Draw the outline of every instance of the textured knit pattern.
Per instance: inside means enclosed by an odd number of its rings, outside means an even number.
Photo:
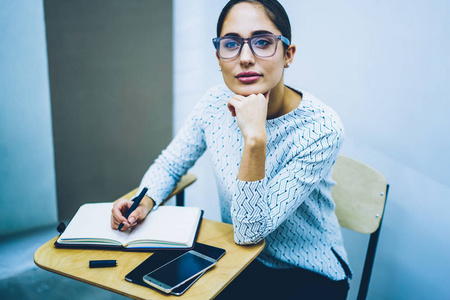
[[[149,189],[148,195],[156,201],[158,205],[166,198],[177,182],[206,150],[209,149],[218,189],[222,220],[233,224],[235,241],[239,244],[251,244],[266,239],[266,247],[258,258],[267,266],[278,268],[302,267],[336,280],[347,278],[344,270],[332,249],[349,265],[343,243],[340,228],[334,211],[335,205],[332,199],[330,187],[334,184],[331,178],[331,170],[342,142],[343,128],[341,121],[334,111],[309,93],[302,93],[303,97],[299,107],[293,111],[278,118],[266,121],[267,138],[266,175],[263,180],[251,182],[239,181],[237,177],[244,144],[243,137],[236,121],[227,108],[227,101],[234,94],[224,86],[218,86],[209,90],[198,103],[179,133],[148,170],[141,183],[141,189],[146,185]]]

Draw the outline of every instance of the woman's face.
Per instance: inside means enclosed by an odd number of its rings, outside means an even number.
[[[282,42],[278,41],[276,53],[272,57],[262,58],[256,57],[246,42],[241,51],[240,55],[232,59],[222,59],[217,54],[225,83],[234,93],[245,96],[252,94],[266,93],[270,90],[283,87],[283,72],[285,65],[293,58],[288,53],[285,57],[285,51]],[[234,35],[244,38],[248,38],[261,33],[269,33],[281,35],[281,33],[267,16],[262,6],[257,4],[252,4],[244,2],[236,5],[230,10],[224,21],[222,29],[221,36]]]

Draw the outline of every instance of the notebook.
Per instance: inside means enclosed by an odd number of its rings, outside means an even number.
[[[148,251],[160,249],[192,249],[194,245],[195,241],[202,218],[203,212],[200,208],[195,207],[161,206],[149,213],[146,219],[132,229],[127,231],[119,231],[111,229],[111,211],[113,203],[107,202],[105,203],[88,203],[81,206],[64,231],[56,241],[54,246],[62,248],[109,249],[140,251]]]

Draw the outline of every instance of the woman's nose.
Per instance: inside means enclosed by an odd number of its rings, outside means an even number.
[[[254,64],[255,58],[253,53],[248,43],[244,43],[244,44],[242,47],[240,55],[240,63],[244,65]]]

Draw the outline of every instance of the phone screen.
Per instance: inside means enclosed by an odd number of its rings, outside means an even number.
[[[189,251],[161,267],[143,277],[145,281],[158,281],[170,287],[175,287],[189,279],[199,273],[213,266],[217,262],[210,258],[206,257],[199,253],[194,251]]]

